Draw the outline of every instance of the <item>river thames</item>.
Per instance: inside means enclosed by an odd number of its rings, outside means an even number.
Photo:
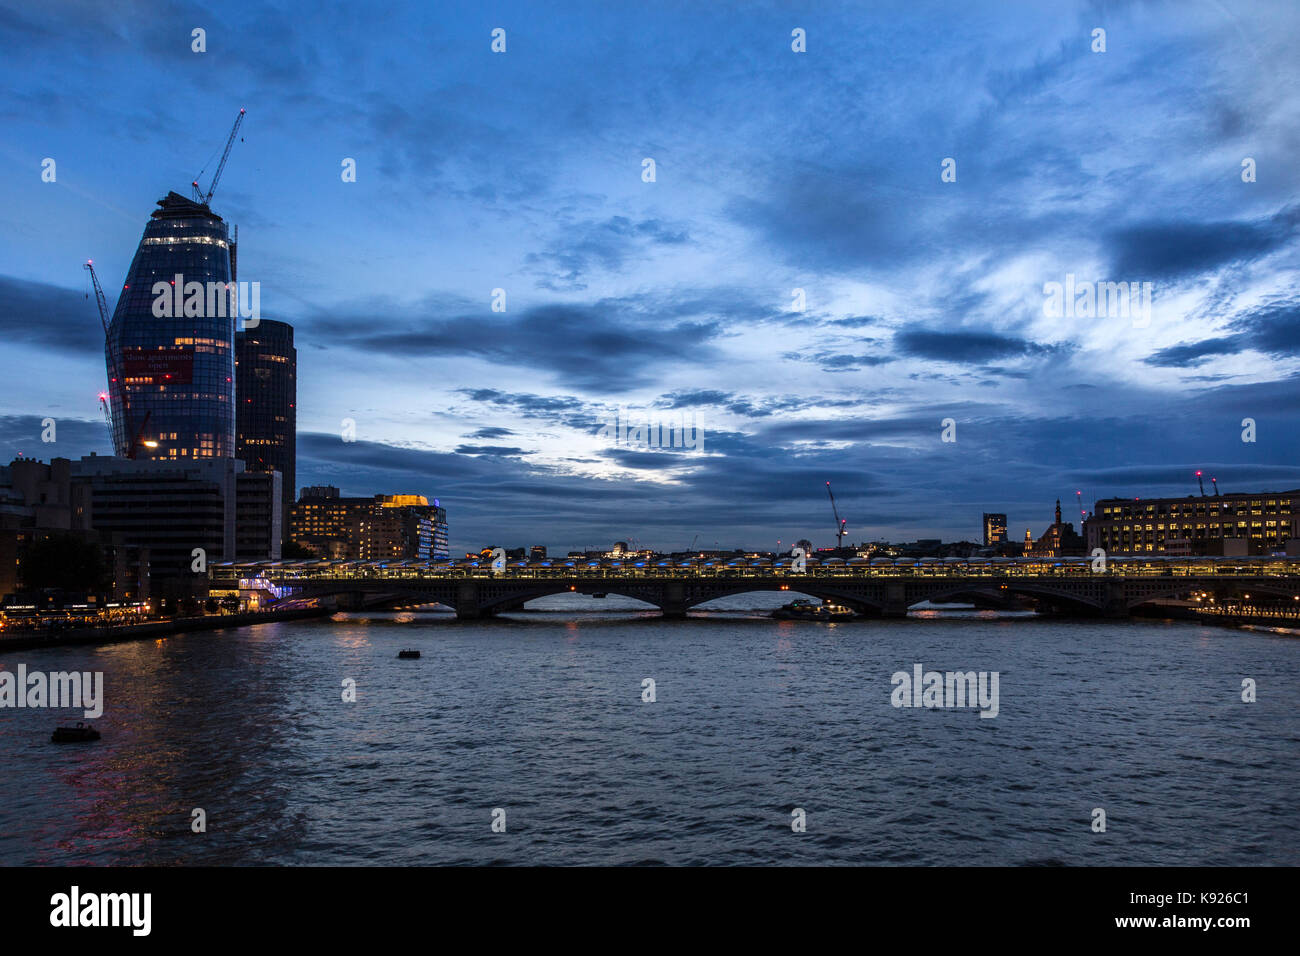
[[[96,647],[0,652],[0,671],[103,671],[106,703],[97,744],[55,746],[48,739],[54,725],[81,717],[74,711],[0,709],[0,864],[872,864],[1259,865],[1300,863],[1300,634],[1149,621],[1015,619],[977,612],[831,624],[769,619],[772,595],[743,595],[691,620],[667,622],[625,600],[558,596],[494,621],[464,622],[430,611],[355,614]],[[999,707],[993,720],[972,709],[895,708],[891,674],[924,670],[998,672]],[[1242,680],[1256,681],[1258,702],[1242,702]],[[193,810],[206,814],[207,832],[192,833]],[[1093,832],[1095,808],[1105,810],[1106,832]],[[791,829],[796,809],[804,811],[806,833]],[[356,681],[356,702],[342,700],[348,679]],[[418,661],[396,658],[407,647],[422,651]],[[654,681],[654,702],[642,700],[646,678]],[[504,811],[505,833],[491,827],[497,809]]]

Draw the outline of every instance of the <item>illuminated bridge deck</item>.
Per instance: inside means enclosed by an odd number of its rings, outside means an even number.
[[[517,609],[530,600],[559,592],[619,594],[658,606],[666,616],[680,617],[697,605],[728,595],[756,591],[792,591],[844,604],[870,616],[905,616],[910,606],[925,601],[971,600],[989,606],[1004,606],[1024,597],[1057,611],[1123,617],[1141,603],[1200,592],[1227,597],[1247,595],[1300,602],[1300,558],[1110,558],[1103,565],[1090,559],[942,559],[808,562],[802,571],[787,561],[620,561],[602,560],[513,561],[495,569],[485,562],[358,562],[296,561],[214,565],[209,571],[213,589],[266,589],[298,598],[335,598],[344,606],[376,606],[434,602],[453,607],[461,617],[489,617],[499,611]]]

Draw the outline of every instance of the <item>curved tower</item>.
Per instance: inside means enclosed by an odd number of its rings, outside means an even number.
[[[206,206],[170,191],[151,215],[116,304],[106,348],[115,451],[118,456],[170,460],[235,456],[234,311],[229,296],[221,294],[231,281],[231,247],[226,223]],[[167,283],[166,290],[155,291],[156,283]]]

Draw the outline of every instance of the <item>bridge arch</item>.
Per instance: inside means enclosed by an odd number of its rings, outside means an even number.
[[[831,581],[824,582],[809,578],[806,582],[775,581],[770,584],[759,582],[743,582],[735,585],[715,587],[706,594],[688,600],[687,609],[693,609],[715,600],[748,593],[772,593],[786,595],[792,600],[801,595],[842,605],[867,614],[882,612],[885,606],[883,601],[837,586]]]
[[[966,583],[952,588],[940,589],[927,596],[927,600],[940,602],[964,595],[983,595],[996,601],[1005,599],[1010,596],[1021,596],[1063,605],[1093,613],[1102,611],[1106,606],[1103,592],[1093,594],[1030,583],[1021,583],[1011,580],[983,585]]]

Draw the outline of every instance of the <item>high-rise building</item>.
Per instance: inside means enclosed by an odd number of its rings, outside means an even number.
[[[152,213],[134,257],[115,308],[106,348],[115,451],[119,456],[173,461],[235,457],[234,312],[227,291],[232,278],[227,224],[207,207],[171,191]]]
[[[983,513],[983,545],[988,546],[1007,542],[1007,519],[1005,514],[993,513]]]
[[[287,517],[293,510],[296,469],[296,353],[293,327],[285,322],[262,319],[253,328],[237,331],[235,337],[236,379],[236,453],[250,472],[279,471],[282,476],[282,513]]]

